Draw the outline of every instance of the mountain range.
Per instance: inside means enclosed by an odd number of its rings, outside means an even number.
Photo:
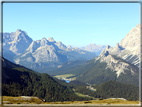
[[[50,75],[69,74],[74,74],[77,80],[87,83],[87,82],[91,84],[100,84],[104,82],[109,80],[113,80],[124,83],[136,85],[138,86],[139,84],[139,74],[140,54],[140,38],[140,26],[139,23],[136,27],[132,28],[132,30],[127,34],[125,38],[120,41],[120,46],[118,42],[115,47],[111,47],[108,45],[105,50],[102,51],[100,55],[96,57],[89,61],[83,62],[85,63],[80,63],[80,61],[72,62],[67,62],[61,65],[57,68],[52,71],[46,72],[50,74]],[[73,64],[74,62],[76,65],[76,66]],[[68,69],[65,68],[70,68]]]
[[[47,39],[43,38],[40,40],[34,41],[28,36],[26,32],[19,29],[13,33],[3,33],[3,55],[5,58],[1,58],[3,66],[2,68],[3,70],[2,74],[3,76],[2,81],[3,95],[10,96],[24,96],[22,95],[31,96],[36,96],[47,101],[60,101],[83,100],[88,100],[91,98],[83,98],[76,95],[75,92],[89,95],[98,98],[121,97],[131,100],[138,100],[139,73],[140,63],[140,28],[139,24],[131,30],[120,42],[115,44],[117,45],[114,47],[107,45],[103,51],[98,56],[94,53],[83,50],[78,48],[66,46],[60,41],[57,42],[51,37]],[[76,80],[72,81],[68,84],[61,80],[56,79],[50,76],[60,75],[64,74],[73,74],[73,76],[67,78],[75,78]],[[94,92],[87,89],[85,84],[89,84],[93,86],[98,91]],[[35,68],[37,72],[33,71]],[[13,61],[11,62],[7,60]],[[8,60],[4,59],[7,58]]]
[[[90,52],[94,52],[97,56],[100,55],[101,51],[104,50],[105,50],[106,46],[107,45],[101,45],[91,44],[87,45],[89,46],[82,47],[79,49],[85,50]]]
[[[47,40],[45,37],[40,40],[37,40],[35,41],[30,38],[26,32],[19,29],[17,29],[16,32],[8,33],[3,33],[3,57],[4,57],[13,62],[17,64],[20,64],[32,69],[36,70],[41,68],[46,69],[53,68],[64,62],[68,61],[77,60],[87,60],[91,59],[96,56],[96,54],[91,52],[87,51],[77,48],[73,47],[69,47],[65,46],[62,42],[58,41],[57,43],[52,37],[49,37]]]
[[[15,32],[11,33],[4,33],[3,36],[3,56],[9,60],[16,63],[37,71],[40,72],[44,72],[49,74],[50,75],[67,74],[67,73],[71,74],[75,74],[78,80],[81,80],[87,82],[98,84],[105,82],[107,80],[117,80],[120,82],[129,83],[138,85],[138,81],[139,69],[138,69],[140,62],[140,25],[139,23],[136,27],[132,28],[130,32],[125,36],[126,37],[119,42],[121,43],[117,43],[115,47],[112,47],[108,45],[107,45],[105,49],[105,46],[100,46],[100,50],[104,49],[100,54],[99,56],[96,56],[96,54],[91,52],[85,51],[86,50],[93,51],[95,44],[90,45],[81,49],[69,46],[65,46],[62,42],[58,41],[57,43],[51,36],[47,40],[45,37],[40,40],[34,41],[28,36],[26,32],[19,29]],[[98,82],[96,78],[100,78],[102,79]],[[123,81],[126,76],[127,80]],[[98,50],[97,47],[96,50]]]

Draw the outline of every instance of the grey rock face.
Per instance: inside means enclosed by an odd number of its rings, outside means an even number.
[[[44,67],[48,64],[49,66],[52,62],[52,65],[49,67],[55,67],[55,64],[57,67],[59,62],[60,64],[66,61],[75,60],[90,59],[96,56],[94,53],[89,52],[76,48],[70,48],[66,47],[63,43],[59,41],[57,42],[51,37],[50,36],[47,40],[45,37],[40,40],[34,41],[28,36],[26,32],[19,29],[18,28],[16,32],[8,33],[4,33],[3,36],[3,56],[9,60],[18,64],[19,64],[23,65],[27,67],[34,67],[36,70],[36,66],[41,67],[45,66]]]
[[[17,29],[16,32],[8,33],[4,33],[3,36],[3,48],[4,52],[6,50],[11,50],[14,54],[18,55],[24,52],[29,46],[33,40],[28,36],[26,32],[19,29]]]
[[[132,64],[133,64],[139,67],[140,61],[140,46],[141,48],[140,43],[140,26],[139,23],[136,27],[132,28],[132,30],[127,34],[125,38],[121,40],[120,44],[120,46],[118,42],[115,47],[106,48],[106,50],[108,50],[110,54],[115,55],[118,57],[119,57],[131,63]]]
[[[140,25],[139,23],[136,27],[132,28],[132,29],[120,43],[121,46],[126,49],[132,52],[133,52],[133,54],[137,55],[141,54],[139,53],[140,43]]]
[[[106,69],[109,68],[113,71],[117,71],[116,74],[117,74],[117,78],[119,77],[121,73],[125,74],[124,70],[125,71],[126,70],[130,71],[132,75],[135,75],[136,71],[135,72],[132,68],[131,70],[131,65],[129,64],[137,65],[135,66],[139,67],[140,59],[140,51],[139,53],[140,45],[140,26],[139,24],[134,28],[132,29],[120,43],[120,46],[118,42],[115,47],[111,47],[108,45],[105,50],[103,50],[99,56],[95,58],[96,62],[98,60],[100,60],[100,62],[104,62],[108,64],[107,65]],[[119,58],[115,58],[112,56],[115,56]],[[123,59],[125,61],[123,61],[119,59]],[[130,64],[127,63],[129,62]]]
[[[54,42],[56,41],[52,38],[54,37],[49,37],[47,40],[50,42]]]
[[[95,58],[96,62],[98,60],[102,63],[103,62],[107,63],[107,65],[105,69],[109,68],[110,70],[115,71],[116,71],[117,77],[118,78],[122,73],[125,74],[126,74],[125,71],[126,70],[130,71],[131,75],[135,75],[136,72],[133,70],[130,64],[126,62],[121,60],[122,59],[113,58],[115,57],[107,52],[109,51],[104,50],[99,57]]]
[[[60,42],[56,42],[53,38],[48,39],[44,38],[41,39],[43,40],[34,41],[32,42],[28,48],[27,48],[25,52],[15,58],[15,62],[18,63],[26,61],[29,62],[33,63],[42,62],[64,62],[69,60],[73,60],[84,59],[82,58],[90,59],[96,56],[94,55],[96,54],[85,51],[82,50],[77,48],[67,48],[63,43],[59,41]],[[33,59],[35,60],[32,60]]]
[[[32,62],[30,63],[37,62],[35,63],[39,62],[43,62],[54,61],[58,61],[58,58],[55,52],[56,51],[54,47],[52,46],[54,45],[48,45],[51,43],[45,38],[40,39],[42,40],[33,41],[30,45],[26,50],[26,51],[16,58],[15,57],[15,62],[18,63],[18,61],[23,62],[23,61]],[[33,59],[35,60],[30,60]]]
[[[65,50],[68,48],[61,42],[59,41],[54,44],[60,49]]]

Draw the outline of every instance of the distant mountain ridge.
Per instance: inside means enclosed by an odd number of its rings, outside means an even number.
[[[39,68],[52,68],[64,62],[73,60],[77,60],[81,59],[82,60],[86,60],[91,59],[96,56],[96,55],[97,54],[82,50],[78,48],[70,47],[65,46],[63,43],[59,41],[57,42],[51,37],[50,36],[47,40],[45,37],[40,40],[33,41],[27,34],[26,32],[19,29],[17,29],[16,32],[8,33],[4,33],[3,36],[3,56],[9,60],[18,64],[20,64],[32,69],[36,70]]]
[[[23,31],[18,29],[16,32],[4,34],[4,38],[3,56],[9,60],[25,66],[32,69],[36,70],[40,69],[44,70],[47,69],[51,69],[58,66],[63,64],[63,63],[68,61],[83,60],[89,60],[95,57],[95,53],[90,52],[77,48],[70,46],[66,46],[61,42],[59,41],[57,42],[51,37],[47,39],[45,37],[40,40],[34,41],[29,37],[28,37],[27,33]],[[114,65],[114,64],[111,56],[114,55],[115,56],[139,67],[140,61],[140,38],[140,25],[139,23],[136,27],[132,28],[132,29],[120,43],[121,44],[117,43],[115,47],[106,46],[106,47],[96,59],[97,61],[99,58],[100,62],[108,63],[107,64],[108,68],[112,69],[112,65]],[[123,71],[122,69],[120,70],[116,70],[120,72],[118,73],[117,71],[118,77]],[[24,48],[20,48],[21,45],[24,45]],[[120,67],[124,68],[122,65],[124,66],[124,62]],[[101,47],[104,49],[105,45]],[[97,46],[95,45],[89,45],[92,46]],[[115,65],[116,67],[118,64]],[[120,61],[115,61],[118,62]]]
[[[94,44],[90,44],[87,46],[79,48],[86,51],[95,52],[97,56],[98,55],[99,55],[103,49],[104,51],[106,47],[106,45],[98,45]]]

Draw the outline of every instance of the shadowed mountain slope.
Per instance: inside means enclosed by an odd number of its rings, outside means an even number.
[[[2,92],[3,96],[36,96],[40,98],[40,99],[44,99],[47,101],[60,101],[83,100],[87,100],[90,98],[85,98],[79,97],[76,95],[74,93],[69,87],[65,86],[64,86],[60,84],[47,74],[44,73],[44,74],[37,73],[31,70],[19,65],[17,65],[3,58],[2,59],[3,65],[2,70],[3,68],[2,76],[3,74],[2,87]]]

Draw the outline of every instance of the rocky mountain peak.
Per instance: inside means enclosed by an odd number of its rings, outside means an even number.
[[[43,41],[49,41],[44,37],[40,40]]]
[[[44,37],[42,38],[40,44],[41,42],[41,46],[45,46],[48,42],[48,40]]]
[[[20,29],[17,29],[15,33],[14,31],[14,35],[13,32],[11,35],[15,37],[14,39],[15,41],[24,40],[27,42],[29,41],[32,42],[33,41],[28,35],[26,32]]]
[[[20,29],[17,29],[15,33],[16,33],[17,36],[20,35],[21,32],[23,34],[26,35],[28,34],[24,31]]]
[[[17,29],[16,32],[21,32],[22,30],[21,29]]]
[[[135,48],[140,45],[140,25],[139,23],[136,27],[132,28],[130,32],[128,33],[124,39],[122,39],[121,43],[120,41],[120,46],[124,47],[122,48],[126,48],[126,49],[131,51],[132,48]],[[138,48],[138,50],[139,50],[139,49]]]
[[[116,43],[115,48],[114,46],[115,50],[122,50],[123,48],[118,44],[120,43]]]
[[[124,39],[121,40],[120,45],[118,42],[115,47],[109,47],[108,49],[108,45],[106,48],[107,52],[108,50],[110,54],[115,55],[118,57],[122,58],[124,60],[128,61],[130,63],[135,65],[139,67],[140,59],[140,25],[139,23],[136,27],[132,28],[130,32],[126,35]]]
[[[4,32],[3,37],[4,43],[5,41],[7,45],[4,46],[4,51],[8,50],[7,49],[13,52],[14,54],[18,55],[25,51],[29,46],[33,40],[28,36],[26,32],[21,30],[22,29],[18,29],[14,32],[13,32],[6,34]]]
[[[98,59],[101,58],[107,57],[109,55],[109,51],[105,50],[103,50],[98,57]]]
[[[56,41],[52,38],[54,37],[49,37],[47,40],[50,42],[54,42]]]
[[[107,51],[110,47],[108,44],[106,47],[106,49]]]
[[[115,48],[119,48],[119,43],[116,43],[116,44]]]
[[[136,27],[140,27],[140,23],[139,25],[138,23]]]
[[[68,45],[67,48],[72,48],[72,46],[70,45]]]
[[[140,59],[139,54],[140,44],[139,46],[140,42],[140,28],[139,26],[141,25],[138,25],[132,29],[125,37],[120,43],[120,46],[118,42],[115,47],[110,47],[109,44],[106,48],[106,50],[102,51],[100,55],[94,59],[98,60],[99,58],[100,62],[104,62],[108,64],[107,65],[106,69],[109,68],[114,71],[116,71],[117,77],[117,78],[119,77],[121,73],[125,74],[125,70],[130,71],[133,76],[135,73],[136,72],[131,69],[131,67],[130,63],[131,64],[135,65],[139,67]]]
[[[44,36],[41,40],[47,40]]]

